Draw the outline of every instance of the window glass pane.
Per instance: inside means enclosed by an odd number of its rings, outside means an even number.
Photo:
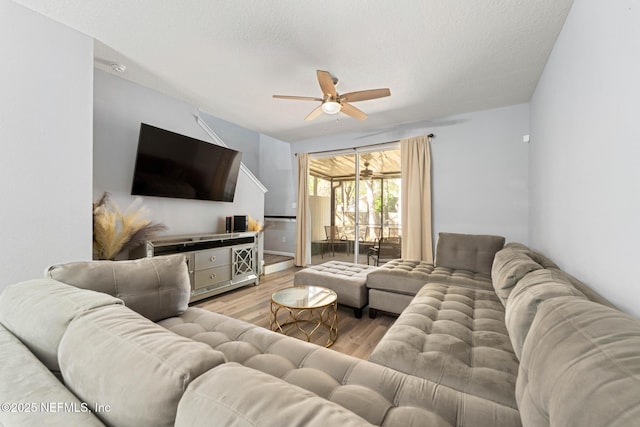
[[[317,178],[313,176],[309,176],[308,183],[308,194],[311,196],[315,195],[315,191],[316,181]]]
[[[340,181],[336,187],[335,214],[335,225],[341,227],[345,234],[352,234],[355,223],[355,203],[356,199],[355,190],[355,181],[350,180],[348,181]]]
[[[324,197],[330,197],[331,195],[331,185],[330,181],[322,178],[317,178],[317,193],[316,195]]]
[[[401,178],[390,178],[385,180],[383,212],[384,214],[384,224],[388,227],[385,236],[395,237],[400,236],[401,221],[400,210],[400,202],[401,182]]]

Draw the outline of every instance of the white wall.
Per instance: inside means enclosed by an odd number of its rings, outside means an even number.
[[[503,235],[509,241],[528,242],[528,144],[523,142],[523,136],[529,133],[529,109],[527,103],[508,107],[448,117],[422,127],[418,124],[413,128],[407,125],[370,135],[351,134],[307,141],[292,144],[292,152],[309,152],[358,146],[392,141],[397,139],[434,133],[432,141],[432,192],[434,245],[439,232],[452,232]]]
[[[260,170],[259,175],[262,182],[269,190],[265,200],[265,213],[269,215],[275,215],[296,216],[296,209],[293,204],[296,199],[295,194],[297,191],[297,179],[293,174],[292,166],[290,161],[291,155],[291,144],[281,141],[265,135],[260,135],[260,146],[259,150],[260,164]]]
[[[94,160],[93,195],[96,200],[105,191],[111,192],[114,201],[124,210],[134,199],[130,194],[140,123],[146,123],[208,142],[212,140],[197,123],[195,117],[197,110],[194,106],[96,69],[95,74],[94,101]],[[149,219],[164,224],[170,228],[165,234],[182,234],[216,232],[225,232],[224,217],[230,215],[249,215],[262,222],[264,215],[264,193],[241,171],[238,181],[234,203],[152,197],[141,197],[149,210]]]
[[[93,44],[90,38],[7,0],[0,0],[0,56],[2,63],[0,70],[0,142],[2,149],[0,160],[0,243],[0,290],[12,282],[42,277],[45,266],[59,262],[91,259],[92,241],[91,205],[92,109]]]
[[[543,73],[531,102],[531,191],[530,240],[532,246],[548,254],[564,269],[594,288],[621,308],[640,317],[640,292],[636,268],[640,255],[640,169],[640,146],[636,132],[640,108],[640,4],[627,0],[602,1],[584,0],[575,2]]]
[[[452,121],[459,121],[455,125],[438,128],[435,132],[436,136],[432,141],[432,191],[434,242],[438,232],[455,232],[479,234],[494,234],[503,236],[508,240],[528,244],[528,144],[523,141],[523,136],[529,133],[528,104],[514,106],[457,116]]]
[[[260,169],[259,175],[262,182],[269,190],[265,197],[265,215],[288,216],[296,216],[296,209],[294,203],[296,199],[295,195],[297,191],[297,178],[294,178],[291,160],[291,144],[261,134],[259,147]],[[291,220],[266,220],[264,238],[265,250],[273,253],[291,255],[295,254],[296,230],[296,222]]]

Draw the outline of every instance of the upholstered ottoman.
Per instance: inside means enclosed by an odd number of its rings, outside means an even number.
[[[368,274],[378,268],[373,266],[356,264],[338,261],[332,261],[307,268],[298,272],[294,276],[294,285],[319,286],[331,289],[337,294],[339,304],[348,306],[354,308],[354,314],[356,318],[361,318],[362,314],[362,310],[368,303],[368,295],[366,284]]]

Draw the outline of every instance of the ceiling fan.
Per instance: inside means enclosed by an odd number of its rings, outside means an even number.
[[[360,172],[360,177],[364,179],[367,179],[372,177],[374,172],[373,170],[369,169],[370,163],[367,161],[364,162],[365,169]]]
[[[390,96],[390,90],[387,88],[358,91],[340,95],[336,90],[338,79],[331,76],[329,72],[321,70],[317,70],[317,76],[319,84],[323,94],[322,98],[314,97],[293,96],[281,95],[273,95],[273,98],[314,101],[321,101],[320,105],[308,114],[305,120],[313,120],[324,112],[327,114],[336,114],[340,112],[359,120],[364,120],[368,117],[364,112],[349,103],[380,98]]]

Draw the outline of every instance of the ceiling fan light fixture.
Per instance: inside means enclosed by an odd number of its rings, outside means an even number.
[[[335,114],[339,113],[341,109],[341,105],[339,102],[333,101],[327,101],[322,104],[322,109],[324,113],[329,114]]]

